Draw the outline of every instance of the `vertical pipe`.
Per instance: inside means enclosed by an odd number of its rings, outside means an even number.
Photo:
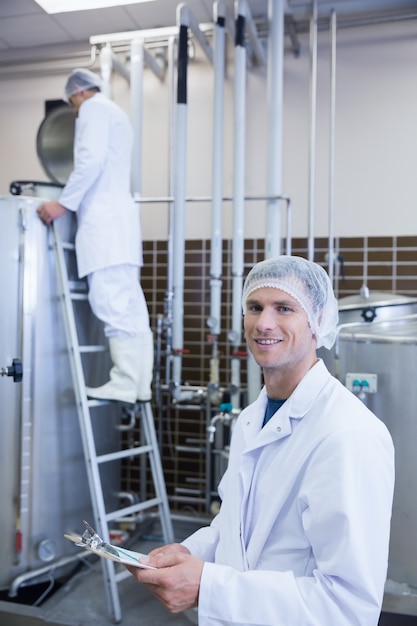
[[[183,347],[183,310],[184,288],[185,238],[186,165],[187,127],[187,74],[188,52],[188,12],[185,5],[178,5],[177,20],[179,28],[179,36],[177,90],[175,146],[175,163],[173,239],[173,336],[173,389],[174,393],[180,392]]]
[[[111,85],[111,77],[112,73],[113,61],[112,57],[113,55],[110,43],[107,43],[102,49],[100,55],[100,67],[103,93],[111,98],[112,94]]]
[[[331,49],[330,80],[330,135],[329,158],[329,221],[328,260],[328,271],[330,280],[333,285],[334,273],[334,263],[335,259],[334,240],[334,191],[335,169],[335,122],[336,100],[336,13],[332,9],[330,21]]]
[[[282,193],[282,135],[283,121],[283,71],[284,49],[284,0],[268,0],[268,17],[269,29],[267,75],[267,106],[268,128],[267,165],[267,194],[268,198],[267,205],[265,243],[265,258],[272,258],[281,254],[281,201],[279,197]],[[250,353],[247,364],[248,370],[248,403],[253,402],[258,395],[261,387],[261,370]]]
[[[135,197],[140,197],[142,193],[142,185],[141,181],[142,173],[142,123],[143,101],[143,81],[144,59],[144,49],[143,40],[136,39],[131,42],[131,51],[130,82],[131,88],[130,92],[131,106],[131,117],[134,135],[133,151],[132,158],[132,191]]]
[[[281,200],[277,197],[282,194],[282,173],[283,111],[283,70],[284,48],[284,0],[269,0],[268,7],[269,34],[268,41],[267,87],[268,117],[267,175],[267,194],[269,198],[267,205],[266,233],[265,242],[265,258],[271,258],[281,254]]]
[[[237,0],[235,4],[236,20],[235,43],[234,111],[234,165],[233,188],[233,233],[232,256],[232,327],[229,337],[234,347],[231,365],[231,372],[232,404],[236,406],[240,384],[240,359],[238,354],[242,336],[242,312],[241,305],[244,252],[243,248],[244,242],[244,185],[245,163],[245,140],[246,86],[246,51],[244,38],[245,28],[245,6],[243,1]]]
[[[165,296],[164,309],[166,333],[166,351],[167,355],[166,374],[166,385],[171,381],[172,357],[172,328],[173,306],[173,261],[174,257],[173,250],[174,246],[173,241],[174,207],[173,202],[169,202],[168,209],[168,257],[167,288]],[[176,91],[175,86],[175,64],[176,38],[170,37],[168,43],[169,93],[170,93],[169,130],[169,184],[169,197],[172,198],[175,192],[174,190],[175,148],[175,108],[174,104]]]
[[[315,224],[314,220],[315,216],[315,163],[316,141],[316,117],[317,83],[317,0],[313,0],[312,7],[312,15],[310,21],[310,93],[311,105],[310,136],[310,157],[309,180],[309,212],[308,245],[308,259],[314,262],[314,238]]]
[[[224,2],[215,2],[213,10],[213,16],[215,24],[214,43],[214,94],[212,176],[212,223],[210,279],[211,296],[210,301],[210,318],[208,324],[213,337],[213,351],[210,372],[210,384],[218,387],[218,336],[221,330],[222,244],[222,212],[223,164],[224,92],[225,58],[225,13]]]

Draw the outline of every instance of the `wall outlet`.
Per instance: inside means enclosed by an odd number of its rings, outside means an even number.
[[[361,392],[370,393],[377,393],[377,375],[369,373],[346,373],[345,386],[351,391],[355,393]]]

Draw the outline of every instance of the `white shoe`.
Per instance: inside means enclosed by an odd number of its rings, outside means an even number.
[[[110,371],[110,380],[102,386],[95,388],[86,387],[87,396],[96,399],[109,400],[129,403],[134,404],[137,399],[137,391],[139,383],[141,354],[141,346],[140,335],[133,336],[114,336],[109,338],[110,355],[113,365]]]
[[[152,393],[151,386],[153,375],[154,356],[153,335],[152,330],[133,336],[114,336],[109,338],[110,353],[113,365],[110,371],[110,380],[102,386],[96,388],[86,387],[87,396],[95,399],[110,400],[135,404],[138,400],[143,402],[152,400]]]

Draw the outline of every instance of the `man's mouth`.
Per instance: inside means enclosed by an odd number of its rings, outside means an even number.
[[[255,339],[255,342],[259,345],[272,345],[280,343],[283,340],[277,339]]]

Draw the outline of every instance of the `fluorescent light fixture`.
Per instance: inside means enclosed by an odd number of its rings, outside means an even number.
[[[156,0],[34,0],[49,14],[97,9],[134,4],[145,2],[150,2]]]

